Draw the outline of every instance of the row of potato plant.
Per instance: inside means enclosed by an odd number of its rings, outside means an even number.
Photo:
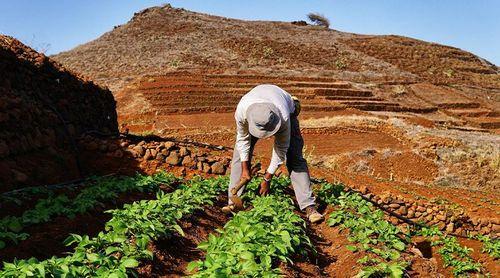
[[[159,190],[156,200],[144,200],[125,205],[123,209],[109,210],[113,217],[106,225],[105,231],[101,232],[95,237],[72,235],[65,241],[67,245],[76,245],[73,252],[65,257],[55,257],[41,261],[34,258],[26,260],[16,260],[11,263],[4,262],[4,266],[0,273],[0,277],[119,277],[136,276],[135,268],[139,265],[139,261],[152,259],[153,254],[148,248],[150,242],[161,237],[169,237],[176,232],[183,234],[182,230],[178,224],[180,218],[197,210],[203,209],[203,205],[210,205],[225,187],[228,178],[218,178],[203,180],[196,178],[186,185],[181,185],[174,192],[166,194]]]
[[[454,276],[466,276],[472,272],[481,272],[482,268],[480,263],[476,262],[470,255],[473,249],[460,245],[456,237],[445,234],[436,227],[425,227],[416,232],[416,234],[424,236],[430,239],[432,246],[439,246],[438,252],[441,256],[445,267],[451,266]]]
[[[355,252],[362,250],[370,254],[357,261],[365,266],[358,275],[360,277],[402,277],[407,264],[401,257],[401,252],[405,250],[409,239],[401,230],[384,219],[384,215],[383,211],[374,208],[373,204],[363,199],[360,195],[344,191],[344,186],[340,184],[334,184],[324,183],[317,193],[319,198],[331,205],[335,205],[337,209],[331,213],[326,223],[331,226],[338,226],[342,229],[349,229],[349,235],[348,240],[357,244],[345,246],[349,250]]]
[[[281,273],[276,265],[278,261],[293,263],[290,257],[294,254],[305,254],[309,251],[313,252],[313,247],[305,232],[305,223],[302,218],[293,212],[294,208],[292,200],[284,195],[283,190],[289,185],[289,178],[275,178],[271,184],[272,195],[261,197],[257,195],[260,179],[254,179],[248,186],[244,198],[251,201],[253,208],[247,211],[242,211],[235,214],[232,220],[226,223],[223,229],[217,231],[218,235],[211,234],[207,241],[201,243],[198,248],[206,252],[205,260],[192,262],[188,265],[188,271],[194,272],[192,277],[278,277]]]
[[[442,246],[438,251],[443,258],[445,267],[451,266],[454,276],[465,276],[472,272],[481,272],[481,264],[477,263],[470,256],[472,249],[460,245],[455,237],[443,233],[436,227],[414,226],[411,231],[405,233],[384,219],[384,212],[374,207],[372,203],[362,198],[360,194],[353,192],[347,192],[343,184],[322,183],[317,191],[318,197],[328,204],[335,205],[338,209],[332,212],[328,220],[329,225],[349,229],[349,240],[359,245],[346,247],[354,252],[360,249],[375,255],[375,258],[366,256],[358,261],[367,266],[359,273],[358,277],[378,277],[382,276],[399,277],[403,276],[407,263],[400,258],[401,253],[411,241],[412,235],[422,235],[429,239],[435,245]],[[491,243],[488,248],[493,249]]]
[[[475,239],[481,241],[483,246],[482,247],[481,252],[485,253],[497,260],[500,259],[500,239],[498,238],[493,238],[489,236],[483,235],[479,235],[469,235],[470,238]]]
[[[58,216],[64,216],[72,218],[79,214],[84,213],[99,205],[104,201],[115,199],[120,193],[133,191],[148,192],[153,192],[157,190],[161,184],[165,184],[169,185],[177,180],[173,175],[162,172],[152,176],[141,175],[139,174],[133,177],[110,177],[96,178],[91,181],[92,185],[82,189],[78,195],[74,198],[70,198],[65,194],[60,194],[56,196],[50,195],[46,198],[38,200],[33,209],[26,210],[21,216],[7,216],[0,220],[0,249],[4,248],[8,242],[16,244],[20,241],[28,238],[29,234],[23,232],[23,229],[30,225],[48,222],[52,219]]]

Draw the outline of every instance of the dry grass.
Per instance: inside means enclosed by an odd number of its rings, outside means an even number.
[[[368,161],[364,160],[357,160],[355,164],[351,165],[348,169],[350,172],[357,173],[368,174],[373,173],[373,170],[369,165]]]
[[[315,148],[315,146],[312,146],[310,149],[307,145],[305,146],[304,147],[302,151],[303,155],[303,157],[308,161],[313,161],[314,159],[313,160],[314,155],[313,155]]]
[[[391,96],[395,98],[401,97],[406,95],[407,94],[406,89],[403,85],[397,85],[392,88],[392,92]]]
[[[478,190],[485,188],[498,189],[500,185],[500,136],[488,133],[453,130],[438,128],[428,128],[407,123],[400,119],[393,118],[388,120],[389,124],[405,133],[405,136],[415,144],[415,153],[434,160],[438,166],[439,171],[439,175],[434,182],[435,185],[450,187]],[[428,142],[434,142],[435,146],[430,146]]]
[[[307,160],[309,164],[318,167],[324,167],[328,169],[335,170],[340,170],[340,155],[319,156],[313,156],[310,156]]]
[[[309,119],[301,121],[301,126],[305,128],[319,128],[326,127],[347,126],[352,126],[367,125],[372,126],[381,124],[385,123],[385,120],[379,118],[374,116],[365,116],[354,115],[350,116],[345,116],[325,117],[321,118]]]

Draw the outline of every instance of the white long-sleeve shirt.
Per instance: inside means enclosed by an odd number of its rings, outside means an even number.
[[[285,160],[287,151],[290,144],[290,116],[294,111],[294,103],[290,94],[277,86],[264,84],[266,85],[258,85],[242,97],[237,107],[235,114],[237,129],[236,148],[240,155],[241,161],[249,161],[251,138],[248,127],[248,123],[246,115],[246,111],[251,104],[258,103],[272,103],[277,107],[280,113],[281,122],[281,126],[274,136],[275,138],[271,161],[267,172],[273,175],[277,169]]]

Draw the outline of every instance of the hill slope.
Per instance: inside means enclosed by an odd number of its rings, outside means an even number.
[[[253,73],[279,75],[325,76],[360,82],[390,80],[410,82],[423,81],[438,83],[454,83],[499,88],[500,82],[498,67],[470,53],[455,48],[398,36],[368,36],[341,32],[316,26],[301,26],[286,22],[252,21],[237,20],[187,11],[166,6],[146,9],[134,15],[128,23],[117,27],[95,40],[54,56],[53,58],[74,70],[84,74],[116,91],[122,88],[125,83],[139,76],[163,74],[169,72],[183,70],[217,73]]]

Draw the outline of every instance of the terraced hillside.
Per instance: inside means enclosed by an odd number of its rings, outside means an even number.
[[[229,112],[233,111],[240,98],[253,87],[259,84],[276,84],[303,100],[303,109],[319,111],[337,110],[347,107],[354,107],[363,110],[411,110],[411,108],[401,106],[397,103],[389,102],[379,97],[375,97],[371,91],[357,88],[348,82],[340,82],[327,78],[301,78],[287,77],[277,78],[251,75],[208,75],[202,76],[173,74],[168,76],[151,78],[141,82],[135,87],[126,90],[118,95],[140,95],[155,109],[145,112],[159,115],[179,113],[208,112],[212,111],[223,112]]]
[[[194,74],[183,72],[145,78],[129,86],[116,94],[119,114],[124,121],[131,122],[140,119],[147,119],[161,121],[158,116],[177,114],[196,114],[214,112],[220,113],[233,112],[240,98],[253,87],[259,84],[276,84],[301,99],[304,111],[318,112],[342,110],[348,108],[353,108],[364,111],[391,112],[400,112],[435,115],[437,123],[453,125],[465,125],[469,124],[478,128],[489,129],[500,129],[500,119],[497,108],[488,104],[486,100],[467,97],[463,92],[453,89],[448,89],[429,84],[419,83],[406,85],[402,90],[412,90],[403,98],[398,98],[389,93],[392,89],[388,87],[381,88],[360,83],[341,81],[333,78],[317,77],[271,77],[260,75]]]

